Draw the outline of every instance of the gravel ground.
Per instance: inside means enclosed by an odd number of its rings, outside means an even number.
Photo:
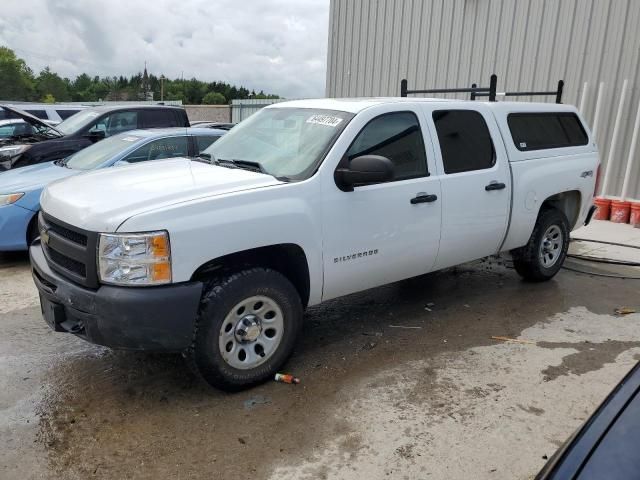
[[[308,310],[299,347],[285,369],[303,379],[298,387],[272,382],[239,394],[225,394],[207,387],[189,373],[180,356],[116,352],[88,344],[70,335],[51,333],[41,319],[36,292],[31,280],[26,255],[0,255],[0,479],[62,478],[67,479],[159,478],[346,479],[370,478],[531,479],[553,452],[581,424],[640,357],[640,314],[614,316],[616,306],[639,307],[639,281],[605,278],[564,271],[548,284],[525,284],[500,259],[490,259],[346,297]],[[627,241],[640,243],[640,230],[624,229]],[[609,226],[597,225],[580,236],[603,230],[610,239]],[[593,248],[575,244],[571,251],[594,252]],[[600,266],[594,273],[629,271]],[[494,340],[492,336],[515,338],[522,342]]]

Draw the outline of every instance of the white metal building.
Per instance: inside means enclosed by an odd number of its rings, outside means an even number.
[[[603,178],[606,170],[606,195],[621,196],[628,164],[627,198],[640,198],[640,146],[633,149],[634,125],[640,130],[640,27],[640,0],[331,0],[326,94],[331,97],[378,96],[400,95],[400,79],[407,78],[409,89],[481,86],[488,86],[490,74],[498,75],[498,91],[555,90],[558,80],[565,80],[563,102],[578,105],[596,135],[603,161]],[[554,97],[516,98],[510,100],[554,101]]]

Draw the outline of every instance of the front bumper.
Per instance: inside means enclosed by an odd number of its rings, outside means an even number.
[[[190,345],[202,290],[202,282],[191,282],[159,287],[119,287],[103,285],[96,290],[81,287],[52,271],[47,264],[39,239],[29,248],[33,278],[39,293],[43,316],[51,328],[56,331],[72,333],[92,343],[118,349],[153,351],[182,351]]]

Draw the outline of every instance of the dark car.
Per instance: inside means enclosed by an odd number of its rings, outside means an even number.
[[[616,387],[598,409],[549,461],[538,475],[535,480],[617,480],[640,479],[640,363],[638,363]]]
[[[21,167],[64,158],[105,138],[125,131],[137,129],[178,127],[189,127],[189,122],[184,108],[157,105],[137,106],[116,105],[112,106],[102,106],[85,109],[70,117],[54,128],[31,114],[6,106],[0,106],[3,110],[19,117],[32,125],[33,129],[29,134],[14,135],[0,139],[0,171]]]

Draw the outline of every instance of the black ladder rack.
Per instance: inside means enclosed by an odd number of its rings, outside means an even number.
[[[410,94],[426,94],[449,93],[470,93],[470,99],[475,101],[477,97],[488,97],[490,102],[495,102],[498,94],[497,89],[497,75],[493,74],[490,78],[489,87],[481,87],[474,83],[470,88],[456,88],[434,89],[408,90],[408,83],[406,79],[401,80],[401,97],[406,97]],[[562,97],[564,86],[564,80],[559,80],[556,91],[528,91],[500,92],[500,96],[546,96],[555,95],[557,104],[562,103]]]

